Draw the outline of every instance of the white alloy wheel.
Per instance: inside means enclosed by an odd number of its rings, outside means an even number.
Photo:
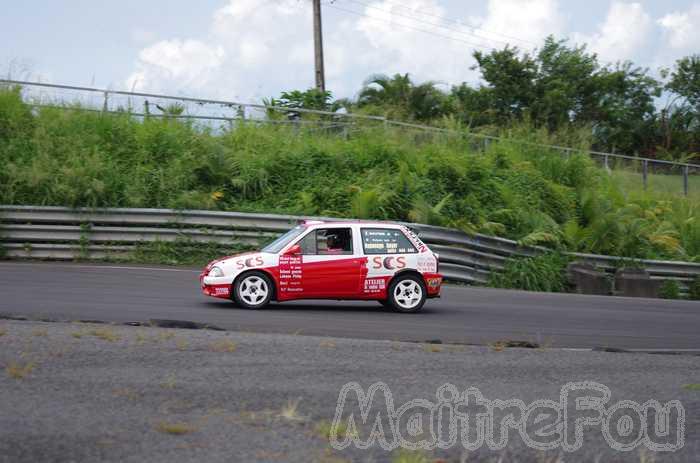
[[[249,307],[256,307],[265,305],[268,301],[270,293],[270,287],[268,281],[262,277],[256,274],[248,275],[238,284],[237,291],[238,299]]]
[[[421,302],[423,298],[423,291],[420,285],[415,281],[411,279],[404,279],[394,286],[394,299],[401,309],[411,311],[417,307]]]
[[[388,304],[396,311],[406,313],[413,313],[418,312],[422,309],[427,297],[427,291],[422,276],[410,273],[409,274],[399,275],[394,278],[388,288]]]

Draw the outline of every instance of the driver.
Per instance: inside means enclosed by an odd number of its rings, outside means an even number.
[[[337,235],[331,234],[326,237],[326,245],[327,253],[332,254],[339,254],[343,252],[343,248],[342,241]]]

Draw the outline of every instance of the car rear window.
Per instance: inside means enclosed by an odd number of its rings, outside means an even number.
[[[365,254],[401,254],[416,253],[417,251],[415,247],[400,229],[378,228],[361,228],[363,246]]]

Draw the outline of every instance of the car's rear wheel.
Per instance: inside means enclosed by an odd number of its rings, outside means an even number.
[[[426,290],[424,282],[417,275],[408,274],[408,275],[396,277],[389,286],[389,297],[388,301],[391,307],[396,311],[406,313],[412,313],[420,311],[424,304],[426,299]]]
[[[257,271],[244,274],[235,281],[233,291],[234,300],[240,307],[251,309],[259,309],[265,307],[269,302],[273,293],[273,285],[270,279],[266,274]]]

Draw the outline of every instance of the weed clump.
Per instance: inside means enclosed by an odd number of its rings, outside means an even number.
[[[692,300],[700,300],[700,275],[697,275],[691,283],[689,287],[689,299]]]
[[[317,435],[329,441],[333,433],[339,441],[348,437],[352,438],[356,437],[356,433],[350,430],[346,424],[341,422],[337,423],[334,429],[333,423],[327,420],[323,420],[315,425],[314,429]]]
[[[546,292],[565,292],[567,288],[565,270],[569,258],[558,253],[546,253],[539,256],[508,259],[502,272],[492,272],[489,281],[490,286],[499,288]]]
[[[659,294],[662,299],[669,299],[673,300],[681,298],[680,288],[679,283],[675,280],[665,280],[661,287]]]
[[[235,352],[237,348],[237,344],[229,339],[220,339],[210,344],[210,351],[215,352],[223,353],[224,352]]]
[[[98,328],[87,331],[87,334],[106,341],[111,342],[115,342],[121,339],[119,335],[112,330],[107,328]]]
[[[10,362],[5,368],[6,372],[11,378],[18,379],[22,379],[31,373],[35,366],[33,362],[30,362],[23,365],[15,362]]]
[[[191,433],[196,431],[195,427],[186,423],[178,422],[159,422],[156,426],[156,430],[163,433],[167,434],[176,435],[182,435]]]

